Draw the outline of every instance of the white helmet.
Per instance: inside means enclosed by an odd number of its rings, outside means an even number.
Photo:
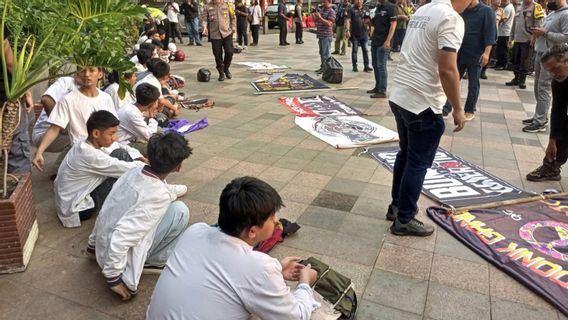
[[[171,52],[173,52],[177,51],[177,46],[173,43],[169,43],[168,46],[168,50]]]

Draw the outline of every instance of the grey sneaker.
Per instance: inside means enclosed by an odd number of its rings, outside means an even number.
[[[543,132],[547,130],[547,126],[546,124],[542,124],[542,125],[535,122],[532,123],[524,127],[522,130],[524,132],[532,133]]]
[[[390,228],[392,234],[400,236],[407,236],[407,235],[424,237],[431,235],[434,231],[434,227],[430,225],[425,224],[420,221],[416,219],[413,219],[406,224],[400,223],[397,218]]]
[[[391,204],[390,204],[388,208],[387,214],[386,215],[386,219],[390,221],[395,221],[398,213],[398,208],[395,206]]]

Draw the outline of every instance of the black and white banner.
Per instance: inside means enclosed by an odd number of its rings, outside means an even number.
[[[427,172],[423,186],[422,192],[430,198],[441,203],[452,206],[456,208],[493,202],[526,197],[532,195],[487,172],[477,166],[462,159],[440,148],[439,147],[432,165]],[[395,146],[393,147],[380,147],[368,148],[365,152],[382,164],[392,172],[399,147]]]

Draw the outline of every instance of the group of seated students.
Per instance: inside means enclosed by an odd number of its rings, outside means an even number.
[[[219,318],[248,319],[252,314],[264,319],[308,319],[317,305],[311,288],[317,277],[316,271],[300,263],[300,257],[289,257],[279,261],[253,249],[256,244],[271,237],[278,219],[276,215],[283,204],[279,195],[269,184],[252,177],[235,178],[223,189],[219,202],[219,219],[216,225],[197,223],[189,227],[189,208],[178,198],[187,193],[187,186],[168,184],[165,179],[169,174],[180,171],[183,161],[193,153],[188,141],[177,133],[163,133],[153,118],[159,112],[167,113],[171,118],[180,114],[174,103],[164,97],[164,85],[169,75],[169,65],[142,47],[137,54],[137,62],[143,67],[133,74],[113,75],[113,82],[103,91],[98,88],[104,73],[100,67],[80,68],[74,76],[58,78],[42,96],[43,110],[33,130],[33,140],[37,148],[32,164],[42,171],[44,165],[43,152],[60,152],[55,164],[59,168],[53,185],[57,215],[64,227],[80,227],[82,221],[97,217],[85,252],[95,258],[110,289],[126,301],[136,295],[141,276],[144,272],[161,274],[151,299],[147,314],[148,319],[215,319]],[[120,76],[134,85],[134,94],[120,99],[116,83]],[[292,292],[285,281],[295,281],[299,283]]]

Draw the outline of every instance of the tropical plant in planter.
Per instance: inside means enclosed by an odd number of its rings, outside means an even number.
[[[3,85],[7,101],[0,101],[0,166],[2,174],[0,176],[1,197],[0,204],[0,243],[0,273],[23,270],[30,254],[21,252],[27,250],[31,253],[28,237],[33,225],[37,227],[31,191],[30,174],[17,176],[8,174],[8,156],[14,133],[20,124],[21,106],[20,100],[25,93],[34,86],[45,81],[72,73],[68,68],[74,65],[80,68],[92,66],[101,67],[111,71],[125,72],[132,69],[133,65],[124,58],[133,40],[132,25],[142,21],[145,10],[128,0],[0,0],[2,19],[0,23],[0,34],[4,35],[6,30],[13,53],[13,60],[9,69],[6,53],[1,46],[0,50]],[[120,90],[122,94],[131,89],[123,82]],[[17,212],[21,208],[31,212]],[[2,203],[11,201],[15,203],[7,205]],[[28,194],[16,195],[20,191]],[[16,263],[10,267],[10,262]]]

